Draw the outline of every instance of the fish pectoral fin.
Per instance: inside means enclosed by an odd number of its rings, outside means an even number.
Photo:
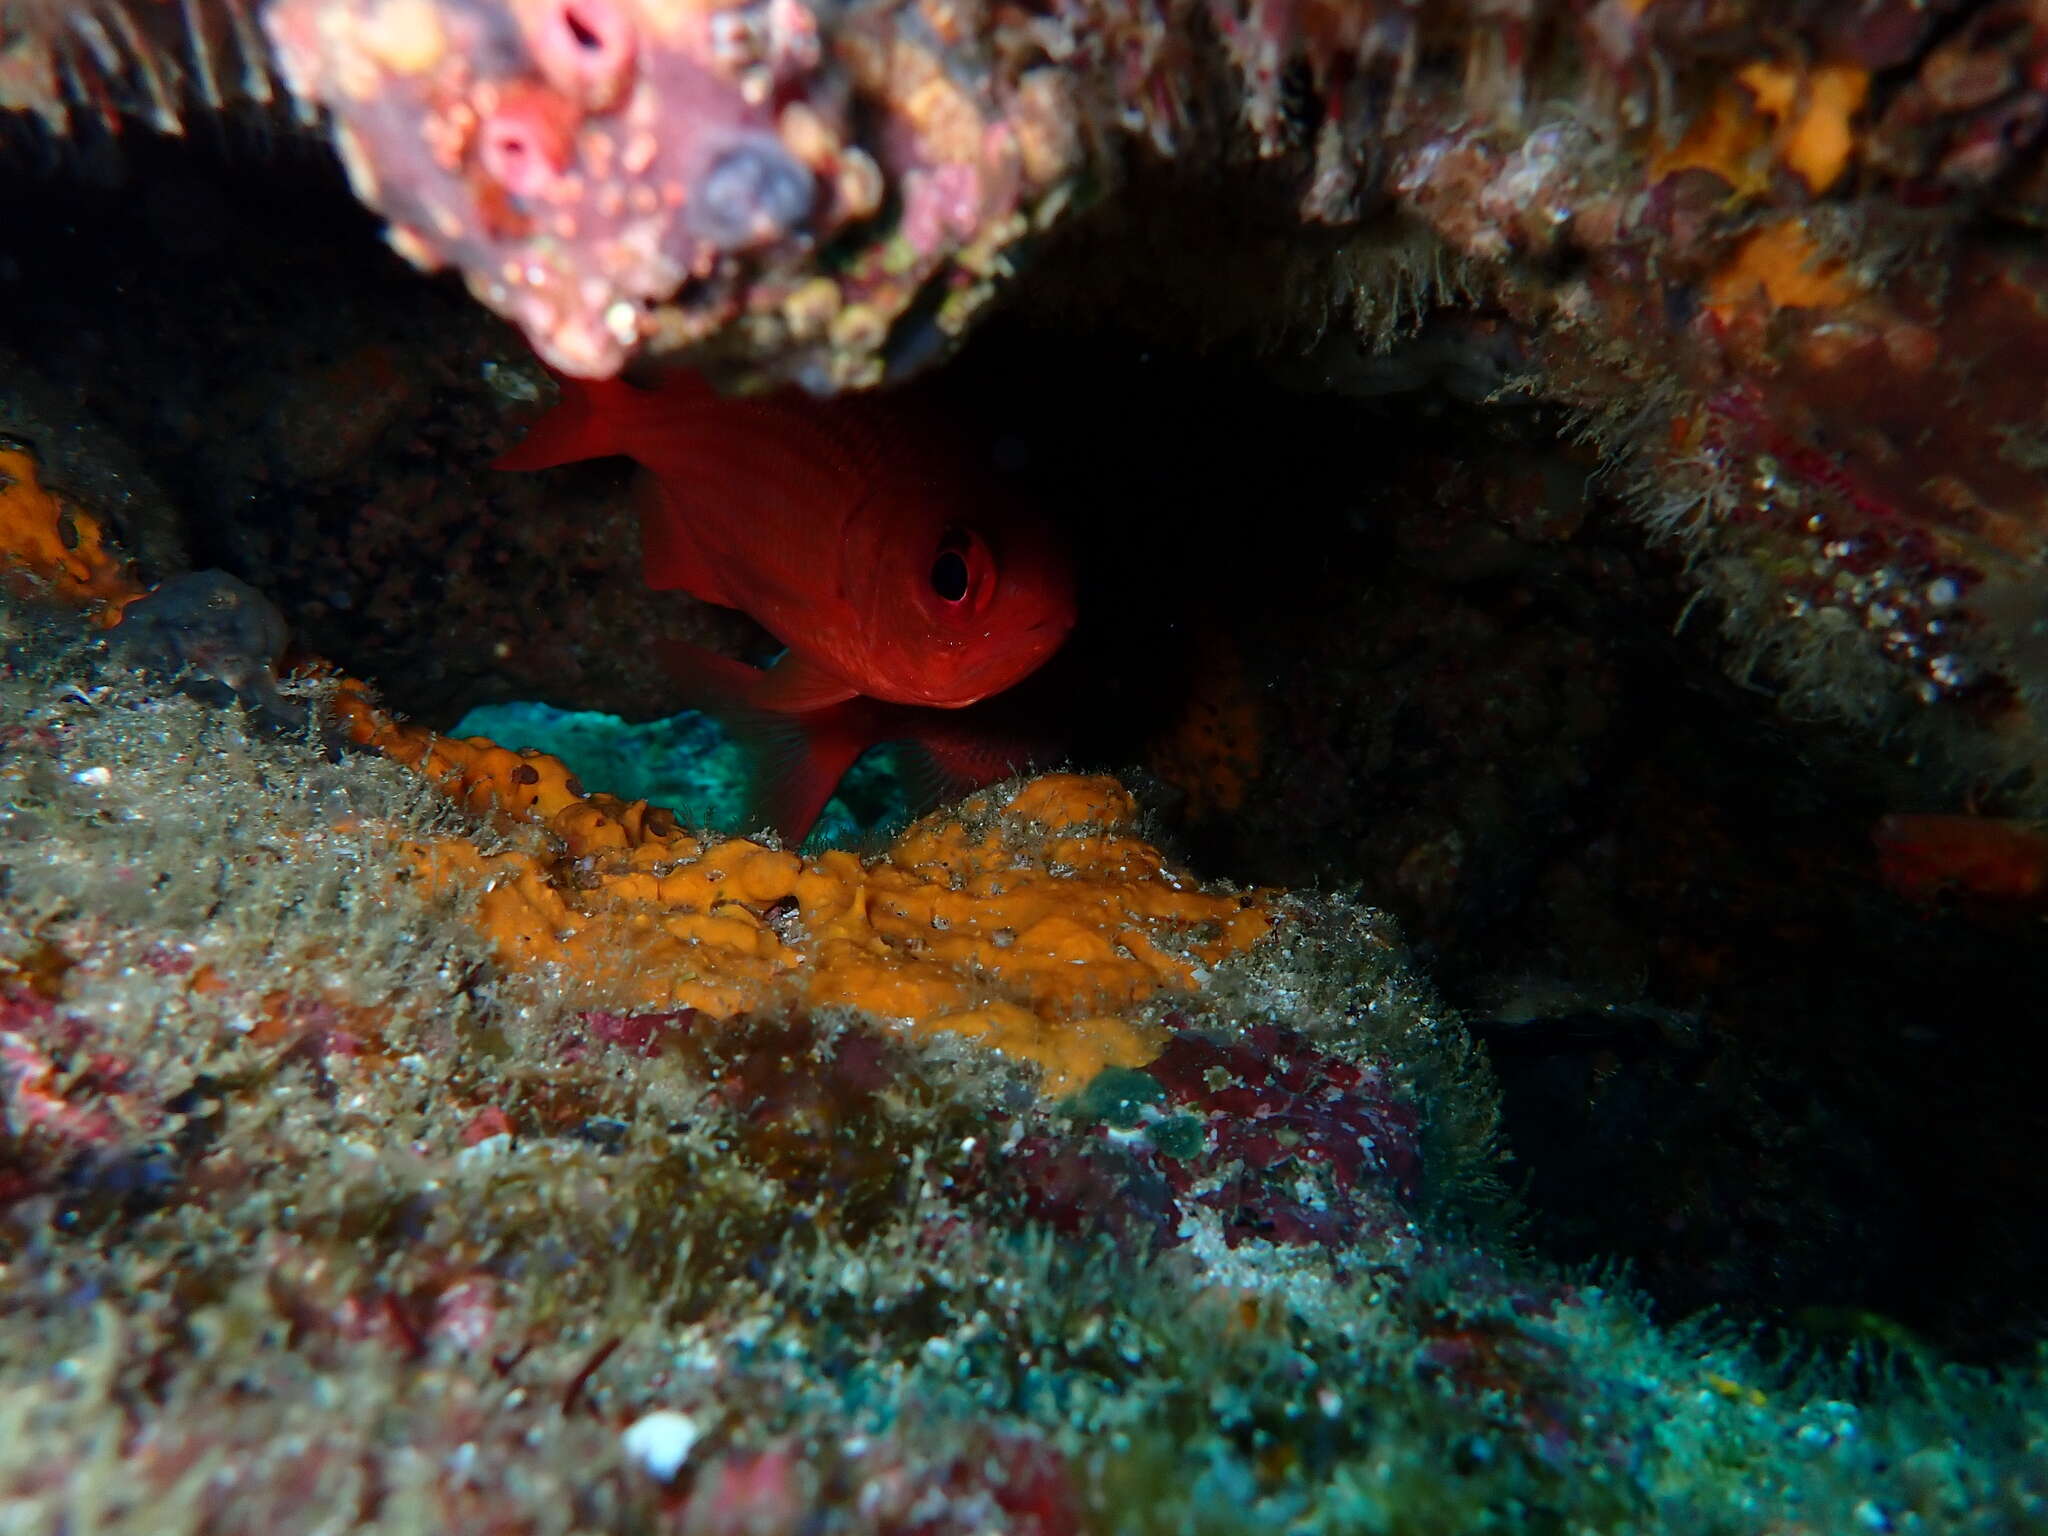
[[[795,650],[788,650],[763,674],[754,689],[751,701],[755,708],[784,713],[794,713],[818,710],[855,698],[858,692],[842,678]]]
[[[687,642],[659,638],[654,642],[653,651],[677,686],[680,706],[716,716],[754,709],[753,694],[766,674],[765,670]]]
[[[771,673],[685,643],[660,641],[656,650],[678,685],[679,703],[713,717],[740,748],[747,764],[750,789],[746,818],[747,831],[770,826],[792,847],[807,835],[844,774],[878,737],[878,707],[865,698],[848,698],[811,711],[796,712],[761,707],[759,696]]]
[[[643,470],[635,476],[629,496],[638,520],[643,583],[652,590],[682,590],[708,603],[729,607],[741,607],[729,594],[714,564],[682,512],[654,473]]]

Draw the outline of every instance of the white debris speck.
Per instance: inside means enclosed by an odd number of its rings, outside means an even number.
[[[672,1410],[656,1410],[643,1415],[622,1433],[621,1442],[626,1454],[663,1482],[672,1479],[685,1463],[702,1433],[697,1423],[686,1414]]]
[[[484,1163],[509,1154],[513,1147],[513,1137],[508,1133],[500,1133],[483,1138],[458,1152],[455,1159],[458,1165],[472,1165]]]

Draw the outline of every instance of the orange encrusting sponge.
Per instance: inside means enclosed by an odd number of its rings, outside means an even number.
[[[708,841],[681,829],[667,812],[584,792],[558,760],[393,724],[345,688],[342,712],[354,738],[417,767],[472,810],[497,809],[541,824],[561,847],[558,855],[485,854],[467,840],[449,839],[412,849],[422,875],[478,890],[476,919],[510,968],[552,967],[590,992],[593,1006],[648,1010],[692,1007],[716,1016],[777,1004],[858,1008],[918,1032],[948,1030],[1042,1067],[1055,1090],[1079,1085],[1108,1065],[1142,1065],[1163,1042],[1133,1014],[1161,992],[1193,992],[1205,968],[1258,942],[1273,926],[1268,897],[1203,889],[1127,830],[1137,811],[1130,794],[1109,778],[1056,774],[982,793],[913,825],[877,860],[835,850],[807,859],[742,838]]]
[[[0,572],[24,572],[48,586],[59,599],[92,609],[97,624],[112,625],[126,602],[143,594],[129,573],[125,562],[112,550],[98,521],[43,485],[37,463],[27,450],[0,443]]]
[[[1696,167],[1719,175],[1742,199],[1761,197],[1768,191],[1773,172],[1780,167],[1795,174],[1813,197],[1827,192],[1855,162],[1858,148],[1854,122],[1869,96],[1870,72],[1857,64],[1826,62],[1805,66],[1774,60],[1756,60],[1737,70],[1677,143],[1660,148],[1651,165],[1655,179]]]
[[[668,811],[584,791],[558,759],[397,724],[371,706],[360,683],[343,679],[335,705],[352,739],[417,769],[469,810],[532,822],[549,834],[545,851],[488,853],[460,836],[406,845],[418,877],[475,894],[473,918],[510,970],[549,969],[593,1006],[625,1011],[694,1008],[718,1018],[751,1008],[843,1006],[876,1015],[915,1032],[947,1031],[1041,1066],[1054,1091],[1079,1086],[1109,1065],[1143,1065],[1165,1041],[1139,1014],[1150,999],[1199,988],[1205,968],[1253,946],[1273,928],[1271,894],[1202,888],[1129,831],[1137,810],[1130,794],[1110,778],[1057,774],[986,791],[913,825],[877,860],[833,850],[809,859],[744,838],[708,839],[685,831]],[[28,453],[0,445],[0,578],[19,572],[108,625],[141,591],[93,518],[44,488]]]

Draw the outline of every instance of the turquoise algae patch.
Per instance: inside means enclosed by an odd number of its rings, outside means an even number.
[[[561,759],[587,789],[650,802],[676,812],[685,822],[736,835],[759,830],[743,824],[749,787],[745,754],[714,719],[694,711],[636,724],[603,712],[561,710],[542,703],[514,702],[473,708],[452,730],[455,737],[483,736],[506,748],[538,750]],[[901,825],[911,817],[912,807],[893,747],[883,746],[865,755],[844,778],[806,842],[812,847],[839,846],[865,841]]]

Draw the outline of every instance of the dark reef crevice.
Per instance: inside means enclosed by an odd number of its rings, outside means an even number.
[[[1868,833],[1883,811],[1910,808],[1916,781],[1836,730],[1787,721],[1768,695],[1728,685],[1702,620],[1672,636],[1689,599],[1676,553],[1649,547],[1551,411],[1522,402],[1475,406],[1441,385],[1492,362],[1484,312],[1438,314],[1401,394],[1315,392],[1274,358],[1176,344],[1043,299],[1021,303],[946,367],[997,456],[1071,532],[1083,563],[1084,622],[1067,654],[1029,692],[1079,764],[1134,770],[1153,795],[1160,831],[1210,876],[1357,891],[1391,913],[1494,1055],[1536,1248],[1570,1262],[1619,1259],[1672,1316],[1708,1306],[1788,1324],[1863,1309],[1970,1357],[2007,1355],[2035,1333],[2044,1230],[2044,1043],[2030,1023],[2048,972],[2036,922],[1912,908],[1879,884]],[[638,585],[630,511],[615,467],[515,478],[483,468],[536,410],[546,383],[514,332],[470,303],[452,278],[423,279],[385,251],[333,168],[294,149],[257,157],[136,136],[116,183],[54,176],[0,238],[0,345],[33,376],[42,414],[0,429],[114,442],[151,489],[124,528],[148,566],[225,568],[280,604],[299,644],[374,680],[393,704],[442,726],[477,704],[525,698],[649,719],[664,713],[664,679],[644,658],[648,633],[683,634],[737,652],[759,642],[744,622]]]

